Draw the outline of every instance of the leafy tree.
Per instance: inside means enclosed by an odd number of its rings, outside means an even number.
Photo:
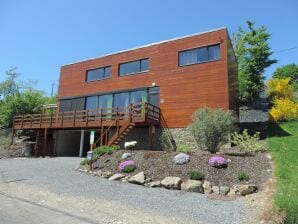
[[[9,96],[19,92],[19,86],[16,80],[20,75],[21,74],[16,72],[17,68],[15,67],[13,68],[12,68],[5,72],[7,73],[5,74],[7,78],[2,82],[0,84],[0,97],[3,99]]]
[[[266,27],[262,26],[259,28],[254,28],[254,23],[247,20],[248,30],[246,31],[239,27],[238,32],[234,35],[234,39],[233,43],[236,57],[238,62],[238,72],[239,86],[240,94],[239,99],[242,104],[251,104],[254,99],[258,98],[260,94],[264,88],[264,76],[263,74],[265,69],[277,61],[269,58],[272,54],[268,41],[270,37],[270,35],[267,31]]]
[[[275,78],[285,79],[286,78],[291,78],[291,81],[294,82],[298,83],[298,65],[297,65],[293,63],[291,64],[285,65],[276,69],[276,71],[274,72],[272,77]]]

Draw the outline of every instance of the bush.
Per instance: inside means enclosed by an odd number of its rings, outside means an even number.
[[[134,171],[136,168],[136,166],[134,165],[129,165],[125,167],[122,171],[122,172],[126,173],[130,173]]]
[[[81,161],[80,164],[81,165],[83,166],[88,164],[88,160],[86,159],[85,159]]]
[[[209,108],[203,108],[197,110],[193,115],[193,123],[189,127],[189,128],[195,139],[199,147],[203,150],[207,150],[213,153],[217,152],[222,144],[229,142],[229,135],[233,129],[233,119],[231,111],[225,111],[221,109],[217,109],[213,110]]]
[[[243,181],[248,181],[250,179],[248,174],[247,174],[243,171],[242,170],[238,172],[238,180]]]
[[[191,180],[203,180],[205,178],[205,174],[202,173],[198,171],[189,171],[187,174]]]
[[[224,157],[220,156],[213,156],[209,158],[208,163],[210,166],[218,168],[226,168],[228,166],[228,162]]]
[[[276,78],[267,81],[267,94],[271,99],[280,98],[287,98],[292,99],[293,95],[293,93],[292,89],[290,85],[290,78],[280,79]]]
[[[186,145],[178,145],[177,147],[177,151],[183,153],[190,154],[192,152],[192,148]]]
[[[271,109],[270,108],[269,114],[272,120],[276,122],[283,121],[287,121],[294,120],[298,119],[298,104],[291,100],[287,98],[279,98],[281,99],[276,99],[273,101],[274,105]]]
[[[264,143],[260,141],[259,132],[257,132],[253,135],[249,135],[247,129],[244,129],[242,133],[236,133],[232,134],[231,138],[231,142],[239,147],[240,150],[246,152],[254,152],[263,151],[267,148],[266,147]]]
[[[114,145],[112,146],[102,146],[98,147],[93,150],[93,161],[95,161],[99,159],[102,155],[106,154],[110,154],[117,150],[121,149],[120,148],[119,146],[114,146]]]
[[[167,136],[167,134],[165,130],[162,130],[161,136],[160,139],[162,148],[169,151],[171,150],[171,145]]]

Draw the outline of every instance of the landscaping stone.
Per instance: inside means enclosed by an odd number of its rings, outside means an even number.
[[[145,176],[144,172],[141,172],[133,176],[128,179],[128,182],[131,183],[142,185],[145,183]]]
[[[230,190],[228,194],[226,195],[234,197],[236,196],[236,190],[234,188],[230,188]]]
[[[190,156],[184,153],[180,153],[174,157],[174,161],[176,165],[177,164],[182,165],[187,163],[188,161],[189,163],[190,157]]]
[[[156,187],[160,187],[161,185],[161,181],[155,181],[148,183],[148,186],[153,188]]]
[[[109,180],[114,180],[112,181],[116,180],[120,180],[120,179],[125,177],[125,174],[119,173],[117,173],[115,174],[110,177],[109,176]]]
[[[230,189],[229,187],[225,186],[220,186],[220,187],[219,191],[220,195],[227,195],[229,193]]]
[[[204,181],[203,185],[204,191],[205,193],[210,194],[214,191],[212,191],[212,186],[210,182],[208,181]]]
[[[238,184],[237,189],[239,192],[241,196],[243,196],[254,193],[258,190],[258,187],[255,185],[239,185]]]
[[[169,189],[178,189],[178,191],[181,187],[181,185],[182,181],[181,178],[177,177],[173,177],[169,176],[165,178],[161,181],[161,185],[166,188]]]
[[[112,172],[108,171],[105,171],[101,173],[101,176],[105,178],[108,178],[112,176],[113,175]]]
[[[131,153],[124,153],[121,157],[121,159],[126,159],[132,156]]]
[[[220,194],[219,186],[212,186],[212,190],[214,194]]]
[[[188,180],[184,182],[181,185],[181,190],[189,192],[205,193],[204,192],[203,183],[201,181],[195,180]]]

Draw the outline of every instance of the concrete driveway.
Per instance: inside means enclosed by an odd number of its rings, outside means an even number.
[[[128,223],[134,223],[138,224],[145,223],[151,224],[158,223],[225,223],[229,224],[236,223],[254,223],[251,219],[252,215],[244,200],[228,201],[215,201],[207,199],[206,195],[161,189],[153,189],[126,183],[114,182],[101,178],[84,174],[74,170],[81,159],[61,157],[60,158],[16,159],[0,159],[0,219],[2,224],[37,223],[50,223],[115,223],[119,224]]]

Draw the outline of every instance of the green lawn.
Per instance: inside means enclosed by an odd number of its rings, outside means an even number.
[[[290,224],[298,223],[298,121],[294,122],[288,122],[282,123],[278,125],[272,124],[269,126],[267,142],[273,158],[275,166],[275,175],[277,178],[277,192],[275,198],[275,203],[277,207],[285,209],[287,213],[287,223],[292,223]]]

